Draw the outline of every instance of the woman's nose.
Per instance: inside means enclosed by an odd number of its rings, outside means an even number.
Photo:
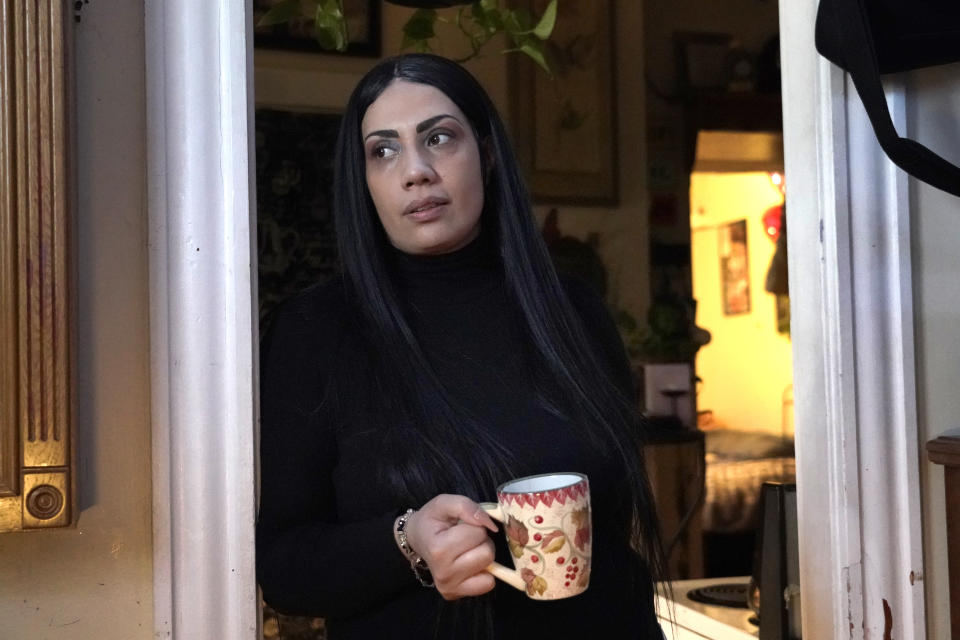
[[[410,188],[417,185],[428,184],[435,180],[437,175],[428,160],[418,153],[412,153],[407,155],[407,164],[403,176],[404,184],[405,188]]]

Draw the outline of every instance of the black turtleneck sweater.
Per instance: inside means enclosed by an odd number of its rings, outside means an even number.
[[[281,612],[326,618],[329,640],[379,640],[383,638],[470,639],[477,625],[470,603],[446,604],[435,590],[421,587],[394,541],[392,523],[409,504],[394,504],[373,481],[371,451],[384,456],[376,429],[358,422],[345,428],[333,406],[356,406],[359,413],[379,410],[365,395],[366,384],[337,384],[337,402],[326,396],[332,380],[357,373],[340,371],[343,352],[357,342],[359,320],[339,280],[306,291],[283,305],[264,345],[261,369],[261,503],[257,529],[258,578],[267,602]],[[407,320],[441,381],[498,442],[506,443],[520,465],[515,476],[561,471],[585,472],[590,479],[593,505],[593,567],[590,586],[584,594],[555,602],[534,601],[498,581],[495,591],[484,598],[492,603],[494,637],[498,640],[539,637],[545,640],[586,637],[639,640],[660,637],[649,591],[630,587],[624,567],[629,565],[627,549],[615,542],[608,525],[622,475],[611,458],[584,448],[571,423],[536,401],[528,350],[497,264],[478,241],[457,252],[432,258],[395,254],[396,282],[407,307]],[[600,299],[582,284],[564,281],[565,291],[614,379],[628,395],[632,387],[629,368],[618,334]],[[498,533],[498,560],[510,566],[509,556]],[[484,500],[496,501],[493,486]],[[383,424],[383,415],[369,424]]]

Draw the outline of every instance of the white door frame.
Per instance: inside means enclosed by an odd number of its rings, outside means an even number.
[[[252,80],[251,0],[165,0],[145,3],[151,354],[155,637],[177,639],[256,638],[260,632],[254,563],[256,371],[254,191],[251,175]]]
[[[782,0],[780,12],[791,297],[802,600],[804,638],[925,638],[918,432],[916,409],[908,179],[882,155],[858,98],[845,74],[817,55],[813,42],[817,0]],[[903,130],[905,98],[902,84],[886,88],[895,123]]]

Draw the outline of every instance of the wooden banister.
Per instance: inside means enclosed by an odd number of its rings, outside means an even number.
[[[953,638],[960,634],[960,430],[944,434],[927,443],[927,451],[930,461],[944,466],[945,499],[946,511],[948,567],[950,599],[950,616]]]

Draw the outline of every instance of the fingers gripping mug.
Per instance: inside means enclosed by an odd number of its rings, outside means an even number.
[[[589,584],[591,560],[591,517],[588,477],[578,473],[554,473],[515,479],[502,484],[497,491],[498,503],[484,503],[480,505],[490,516],[502,523],[516,571],[497,563],[493,563],[485,569],[493,575],[537,600],[552,600],[573,596],[583,592]]]

